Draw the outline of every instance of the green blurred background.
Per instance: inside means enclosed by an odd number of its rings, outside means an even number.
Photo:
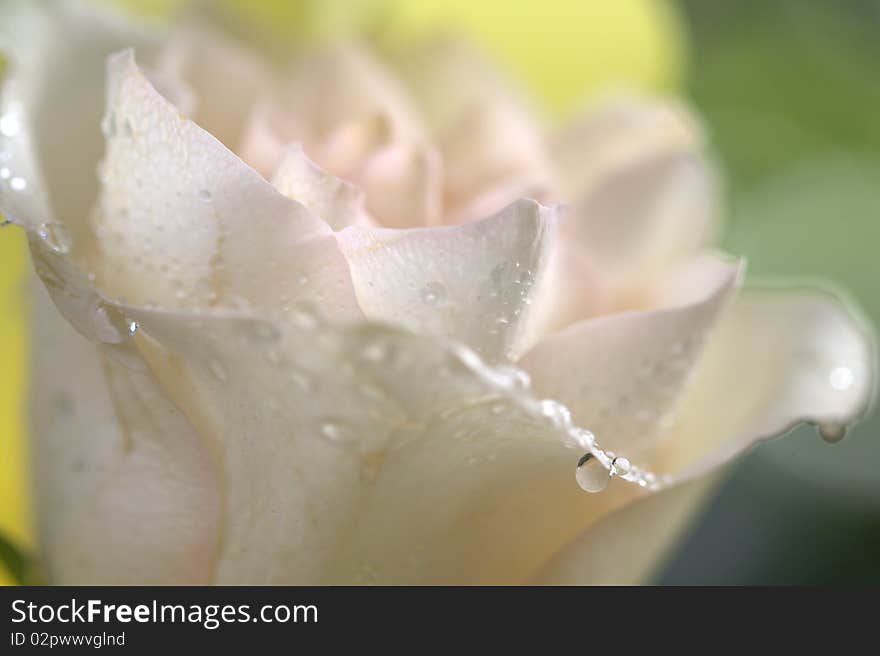
[[[493,0],[386,0],[395,10],[375,12],[376,0],[253,0],[216,0],[211,7],[238,7],[238,13],[221,13],[236,31],[278,47],[309,34],[367,30],[402,39],[442,23],[468,31],[542,99],[552,114],[570,112],[584,97],[604,87],[624,85],[684,93],[704,116],[717,159],[725,171],[728,228],[723,247],[749,258],[749,278],[768,276],[828,278],[849,291],[876,324],[880,326],[880,72],[880,0],[614,0],[547,0],[524,2]],[[827,445],[808,427],[754,450],[740,462],[655,581],[668,584],[802,584],[880,582],[880,414],[874,413],[839,444]],[[0,532],[23,546],[30,542],[19,470],[18,416],[25,335],[15,317],[22,312],[9,290],[20,248],[11,235],[0,234],[0,268],[4,273],[0,297],[0,355],[5,367],[0,393]],[[161,16],[181,0],[101,0],[126,4]]]
[[[730,223],[725,248],[749,257],[749,276],[806,274],[831,279],[848,289],[878,326],[880,322],[880,98],[880,3],[875,0],[736,0],[687,0],[680,3],[691,41],[686,90],[708,122],[715,146],[726,169]],[[757,447],[738,467],[657,581],[672,584],[807,584],[880,582],[880,414],[875,412],[838,445],[823,444],[807,426],[786,438]]]

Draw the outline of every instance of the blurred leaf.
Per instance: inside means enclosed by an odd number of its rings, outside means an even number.
[[[823,0],[781,0],[771,3],[760,0],[721,1],[689,0],[683,3],[691,23],[694,54],[689,86],[693,97],[709,122],[716,143],[729,169],[734,191],[760,182],[761,178],[804,156],[830,149],[880,150],[880,132],[876,126],[877,108],[880,104],[880,77],[876,73],[876,63],[880,57],[880,13],[877,3],[849,0],[828,3]]]
[[[35,585],[40,583],[42,577],[38,572],[38,568],[34,559],[17,547],[0,532],[0,585]]]

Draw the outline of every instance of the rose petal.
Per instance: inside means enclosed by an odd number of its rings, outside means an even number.
[[[54,584],[130,584],[140,582],[158,584],[209,583],[219,535],[221,495],[213,459],[190,423],[159,389],[148,370],[128,368],[103,349],[88,342],[61,318],[40,283],[36,283],[33,303],[35,342],[31,403],[38,518],[41,548]]]
[[[699,359],[703,347],[738,279],[739,265],[714,258],[703,258],[685,268],[670,286],[678,290],[662,308],[606,316],[580,322],[540,342],[517,363],[531,375],[534,389],[541,395],[561,401],[569,408],[576,424],[588,426],[606,447],[631,457],[642,452],[663,434],[663,424],[671,417]]]
[[[285,105],[296,118],[297,124],[306,128],[319,139],[323,140],[341,125],[366,116],[379,115],[388,117],[393,138],[406,140],[422,138],[423,130],[418,117],[404,91],[394,78],[368,50],[351,44],[344,46],[332,46],[309,54],[299,61],[289,86],[289,96]]]
[[[432,228],[403,230],[350,228],[339,233],[340,244],[349,262],[359,303],[368,318],[400,324],[414,331],[448,336],[469,345],[489,361],[499,361],[518,349],[531,316],[529,306],[541,282],[547,253],[554,236],[555,213],[533,201],[521,200],[493,217],[453,228]]]
[[[107,124],[109,128],[104,187],[95,223],[102,254],[96,263],[99,285],[108,294],[136,303],[158,303],[168,307],[248,304],[273,311],[285,310],[301,300],[319,304],[324,312],[341,318],[359,316],[346,263],[328,226],[299,204],[289,200],[202,129],[182,117],[151,86],[137,68],[130,50],[109,59]]]
[[[620,508],[599,520],[556,554],[529,583],[535,585],[644,585],[668,555],[694,516],[705,503],[720,477],[716,474],[673,487]]]
[[[223,454],[227,492],[216,583],[438,582],[516,581],[533,573],[548,556],[577,534],[589,519],[640,490],[621,483],[617,492],[594,496],[583,493],[573,481],[577,453],[563,448],[558,427],[521,398],[501,376],[473,360],[475,356],[430,338],[372,325],[343,330],[312,324],[275,324],[246,318],[177,314],[133,308],[120,309],[140,322],[140,348],[170,395]]]
[[[522,107],[503,99],[495,99],[471,108],[442,134],[439,142],[446,173],[444,198],[449,212],[460,220],[474,218],[463,209],[481,199],[482,208],[494,213],[517,197],[497,198],[499,205],[486,208],[486,189],[494,190],[496,197],[501,189],[510,189],[514,194],[525,188],[545,190],[551,188],[551,175],[537,123]]]
[[[872,335],[855,312],[830,291],[782,286],[746,288],[731,305],[717,329],[681,407],[676,423],[668,431],[668,438],[658,455],[657,469],[676,473],[676,478],[687,478],[723,463],[755,443],[782,434],[804,420],[825,426],[832,439],[836,428],[847,427],[867,412],[875,392],[875,355]],[[730,394],[732,380],[736,385],[736,394]]]
[[[158,55],[159,71],[185,81],[192,88],[195,98],[194,111],[185,113],[230,149],[235,150],[240,146],[244,127],[257,99],[268,93],[275,84],[271,74],[255,54],[218,33],[202,29],[180,32]]]
[[[601,106],[582,121],[563,131],[554,150],[556,163],[562,174],[563,196],[572,202],[562,230],[600,270],[611,293],[618,297],[611,303],[618,308],[638,306],[638,290],[642,283],[692,257],[712,242],[717,231],[716,184],[714,174],[704,156],[702,135],[694,120],[681,107],[655,102],[626,101]]]
[[[296,145],[288,148],[272,180],[273,185],[285,196],[302,204],[312,213],[323,220],[336,231],[357,223],[369,225],[371,221],[363,209],[363,193],[357,188],[347,182],[326,173],[309,160],[300,146]]]
[[[441,170],[441,160],[431,147],[394,143],[374,153],[351,178],[366,191],[367,208],[384,226],[392,228],[418,227],[439,223],[442,199]]]
[[[4,213],[36,230],[41,223],[64,224],[71,237],[71,248],[82,254],[90,253],[93,242],[88,216],[97,195],[98,183],[95,172],[103,147],[99,126],[102,109],[101,91],[104,83],[104,59],[109,53],[122,47],[135,46],[147,54],[152,50],[159,34],[144,26],[131,23],[121,14],[97,8],[93,3],[64,0],[52,3],[6,2],[0,10],[0,48],[9,59],[11,68],[3,87],[3,99],[0,115],[7,117],[0,135],[0,203]]]
[[[872,337],[852,310],[835,295],[825,291],[780,286],[745,289],[728,307],[706,350],[694,378],[685,395],[677,419],[658,448],[655,458],[658,470],[670,472],[678,483],[659,493],[623,506],[594,524],[553,557],[532,583],[541,584],[613,584],[642,582],[676,538],[719,477],[704,475],[745,452],[754,443],[781,435],[801,421],[812,421],[832,428],[849,425],[868,411],[875,393],[875,356]]]

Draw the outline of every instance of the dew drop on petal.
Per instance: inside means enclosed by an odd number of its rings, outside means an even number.
[[[24,178],[16,176],[17,177],[12,177],[9,183],[12,190],[17,191],[24,191],[27,187],[27,182]]]
[[[447,290],[444,284],[440,282],[431,282],[424,287],[421,292],[421,298],[423,302],[429,305],[435,305],[443,302],[447,295]]]
[[[92,308],[91,317],[96,335],[101,342],[108,344],[118,344],[124,341],[130,330],[126,320],[114,309],[99,303]]]
[[[136,333],[139,327],[139,325],[137,321],[133,320],[129,322],[129,335],[133,337]]]
[[[603,467],[591,453],[587,453],[578,462],[576,473],[576,480],[578,484],[583,490],[593,493],[597,493],[606,489],[610,480],[610,472]]]
[[[62,255],[70,251],[71,239],[66,227],[62,224],[54,222],[47,222],[41,224],[38,229],[38,236],[51,250]]]
[[[551,421],[556,428],[561,429],[568,428],[571,424],[571,415],[569,411],[565,406],[554,400],[550,399],[545,399],[540,402],[541,413]]]
[[[615,475],[624,475],[628,473],[631,469],[631,463],[627,458],[620,456],[613,458],[612,465],[612,470]]]
[[[10,178],[12,174],[10,169],[7,167],[3,167],[1,168],[0,169],[0,179],[1,179],[5,180]]]
[[[328,441],[334,444],[341,445],[348,444],[354,441],[354,434],[352,430],[344,424],[334,421],[325,421],[321,423],[320,430],[321,435]]]

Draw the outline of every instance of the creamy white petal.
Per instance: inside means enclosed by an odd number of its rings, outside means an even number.
[[[69,231],[73,248],[85,256],[92,248],[92,238],[87,216],[99,191],[96,169],[103,147],[100,126],[103,100],[104,60],[108,54],[122,47],[138,47],[145,55],[151,52],[159,36],[145,26],[132,23],[122,15],[79,0],[5,2],[0,10],[0,48],[10,60],[12,85],[4,85],[2,115],[14,117],[18,129],[4,129],[0,138],[0,159],[10,159],[0,162],[0,169],[8,169],[9,175],[0,174],[3,209],[17,219],[35,226],[45,222],[64,223]]]
[[[41,549],[51,580],[57,584],[210,583],[218,544],[222,494],[214,458],[186,418],[165,396],[145,367],[132,369],[107,350],[113,347],[92,344],[72,329],[52,304],[41,283],[35,281],[33,302],[34,352],[31,384],[32,456],[35,468],[37,517]]]
[[[650,582],[650,578],[672,551],[691,521],[708,500],[720,476],[716,474],[675,486],[627,505],[604,516],[556,554],[529,583],[535,585],[643,585]]]
[[[534,388],[539,394],[562,401],[570,410],[576,423],[590,428],[605,446],[630,456],[642,452],[662,435],[664,423],[672,417],[684,389],[700,359],[703,348],[738,280],[739,265],[735,262],[706,257],[698,260],[682,270],[669,286],[674,289],[665,307],[605,316],[580,322],[540,342],[517,363],[531,374]]]
[[[867,412],[876,392],[874,344],[872,337],[855,311],[832,292],[780,285],[775,287],[747,288],[730,304],[707,348],[695,376],[683,400],[676,422],[669,428],[653,459],[657,471],[670,473],[677,483],[659,493],[625,504],[590,527],[558,552],[531,582],[541,584],[614,584],[643,582],[679,536],[682,529],[719,478],[719,468],[760,441],[778,437],[803,420],[825,425],[830,437],[837,437],[836,429],[851,424]],[[827,457],[834,458],[833,446]]]
[[[302,204],[312,213],[323,220],[334,230],[340,230],[350,225],[372,223],[363,207],[364,200],[362,191],[345,181],[323,171],[309,159],[299,145],[294,145],[287,148],[272,180],[273,185],[285,196]]]
[[[359,303],[368,318],[402,325],[414,331],[447,336],[468,344],[489,361],[502,360],[518,349],[531,317],[530,305],[535,295],[540,293],[547,255],[555,235],[555,212],[533,201],[521,200],[492,217],[460,226],[403,230],[348,228],[338,235],[341,246],[349,262]]]
[[[876,356],[873,335],[855,310],[834,293],[818,288],[781,285],[747,287],[732,303],[711,340],[674,425],[669,428],[656,465],[660,471],[677,472],[678,479],[697,475],[726,461],[757,442],[778,436],[805,420],[825,427],[829,437],[861,418],[869,408],[876,392]]]
[[[104,186],[95,220],[101,255],[95,263],[100,289],[112,296],[136,303],[157,303],[168,307],[249,304],[262,310],[283,311],[301,301],[319,305],[326,314],[341,318],[359,316],[347,266],[330,228],[299,204],[286,198],[203,129],[180,116],[173,106],[158,94],[138,70],[130,51],[110,58],[106,122],[109,134],[104,169]]]
[[[578,452],[563,448],[561,431],[512,380],[485,368],[472,354],[434,339],[367,324],[343,331],[313,323],[275,324],[244,318],[179,314],[124,307],[124,313],[139,320],[140,347],[156,375],[201,433],[213,439],[223,454],[227,489],[222,546],[217,569],[217,583],[512,582],[525,579],[594,517],[640,490],[623,482],[607,495],[585,495],[573,480]]]

